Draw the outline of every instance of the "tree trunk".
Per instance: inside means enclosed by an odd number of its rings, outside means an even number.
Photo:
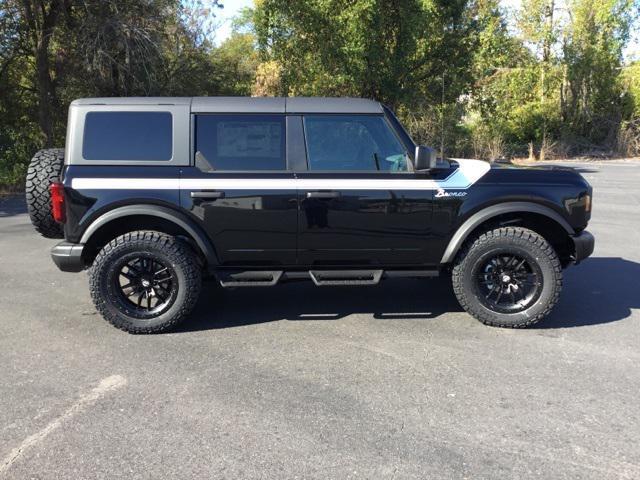
[[[545,16],[545,37],[543,40],[543,56],[541,68],[541,102],[543,110],[543,136],[541,146],[541,159],[544,159],[545,152],[547,141],[547,120],[545,102],[546,104],[546,95],[547,85],[546,72],[551,55],[551,51],[553,39],[554,14],[555,10],[555,0],[550,0],[546,7]]]
[[[55,94],[49,70],[48,45],[49,42],[42,40],[36,47],[36,62],[38,101],[38,112],[39,124],[44,140],[44,146],[48,148],[53,146],[53,128],[52,105]]]
[[[57,102],[57,94],[51,74],[50,54],[49,50],[51,41],[62,5],[61,0],[23,0],[23,5],[25,16],[30,32],[36,69],[36,87],[38,94],[38,117],[39,125],[43,138],[44,147],[52,147],[54,140],[54,127],[53,110]]]

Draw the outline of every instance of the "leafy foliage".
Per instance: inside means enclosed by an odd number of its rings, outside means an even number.
[[[64,145],[67,104],[77,97],[153,95],[298,95],[355,96],[379,99],[395,109],[417,140],[440,148],[444,154],[488,158],[513,155],[543,156],[590,153],[640,154],[640,67],[636,64],[624,66],[622,52],[637,21],[640,6],[636,0],[524,0],[513,18],[503,11],[498,0],[255,0],[253,9],[245,9],[234,22],[232,34],[220,44],[213,43],[220,0],[0,0],[0,185],[21,185],[29,157],[41,147]]]
[[[27,162],[38,148],[64,145],[67,106],[74,98],[97,96],[172,95],[212,95],[235,90],[227,88],[231,75],[237,81],[238,73],[226,69],[221,74],[218,65],[231,63],[231,56],[238,55],[237,63],[246,61],[244,52],[224,45],[217,49],[209,42],[210,33],[202,19],[210,18],[220,6],[216,0],[0,0],[0,185],[22,185]],[[244,94],[248,91],[254,75],[244,71]],[[250,45],[244,49],[253,50]]]
[[[440,87],[439,79],[444,71],[455,81],[448,84],[448,96],[453,99],[471,82],[471,73],[467,67],[472,54],[472,20],[468,14],[467,0],[357,0],[349,2],[334,0],[304,0],[293,2],[286,0],[262,0],[256,4],[255,23],[260,51],[264,60],[277,62],[281,67],[279,94],[296,95],[348,95],[380,99],[393,107],[406,103],[418,101],[428,103],[439,97]]]

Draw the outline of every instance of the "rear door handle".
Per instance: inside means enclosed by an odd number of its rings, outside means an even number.
[[[219,199],[225,197],[225,193],[223,191],[207,190],[202,191],[192,191],[190,195],[192,199]]]
[[[316,191],[312,192],[307,192],[306,196],[308,197],[306,198],[327,198],[329,199],[334,198],[338,198],[341,196],[341,192],[337,191]]]

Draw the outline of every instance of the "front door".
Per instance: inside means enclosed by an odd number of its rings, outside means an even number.
[[[303,118],[307,157],[307,170],[297,172],[299,211],[298,261],[300,265],[341,267],[368,266],[419,265],[426,262],[433,235],[431,228],[433,194],[432,181],[429,174],[412,172],[407,150],[382,115],[308,115]]]
[[[283,114],[201,114],[194,117],[194,166],[183,169],[181,177],[181,201],[202,223],[213,243],[222,266],[252,268],[295,265],[297,241],[297,193],[293,173],[287,169],[286,154],[286,122]]]

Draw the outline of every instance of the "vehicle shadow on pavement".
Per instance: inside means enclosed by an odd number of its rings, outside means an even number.
[[[27,207],[25,197],[22,195],[12,195],[8,196],[0,196],[0,218],[8,217],[27,213]]]
[[[425,280],[404,279],[384,282],[377,286],[367,287],[316,287],[310,282],[287,283],[273,288],[252,288],[224,290],[215,286],[214,282],[205,283],[201,301],[189,320],[178,327],[177,331],[194,331],[225,328],[283,320],[299,321],[310,320],[338,320],[353,314],[366,314],[380,320],[432,319],[448,312],[462,312],[455,298],[448,278]]]
[[[544,321],[533,327],[540,329],[565,328],[603,324],[613,322],[624,319],[631,315],[631,309],[640,309],[640,263],[635,262],[616,257],[592,257],[577,266],[568,268],[564,273],[564,287],[559,303],[549,317]]]
[[[452,291],[450,278],[424,280],[403,279],[384,282],[374,287],[316,287],[309,282],[287,283],[274,288],[252,288],[224,290],[216,286],[215,282],[205,282],[199,304],[189,320],[177,328],[176,332],[183,332],[230,328],[282,320],[298,321],[311,320],[339,320],[353,314],[371,315],[377,320],[429,320],[451,312],[463,312]],[[559,303],[548,318],[531,328],[544,329],[567,328],[609,323],[627,318],[633,309],[640,309],[640,292],[637,285],[640,274],[640,264],[620,258],[602,258],[594,257],[564,272],[564,289]]]

